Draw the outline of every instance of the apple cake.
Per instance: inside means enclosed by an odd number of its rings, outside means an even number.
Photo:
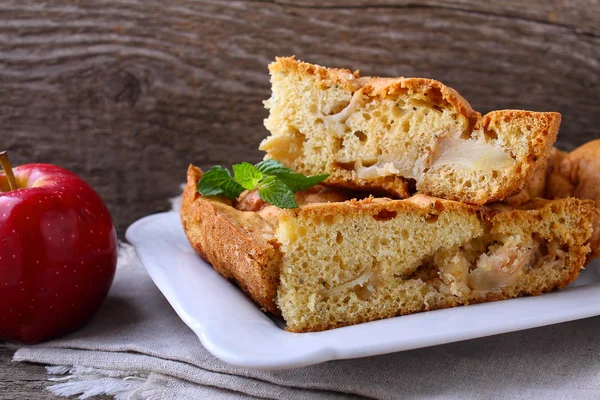
[[[524,209],[516,209],[507,205],[477,206],[421,195],[402,200],[374,197],[355,198],[356,193],[319,186],[297,195],[300,208],[283,210],[262,202],[255,192],[245,192],[236,201],[220,196],[203,197],[196,190],[202,171],[190,165],[182,202],[181,217],[184,229],[193,248],[221,274],[234,282],[265,310],[284,317],[289,332],[318,331],[405,314],[542,293],[562,288],[577,278],[590,250],[589,243],[595,209],[593,201],[570,198],[551,201],[537,200],[527,203]]]
[[[541,165],[527,184],[518,194],[506,198],[504,202],[512,206],[519,206],[535,198],[556,199],[571,197],[593,200],[596,204],[597,214],[594,219],[593,225],[594,229],[590,242],[591,250],[590,258],[595,257],[600,257],[600,138],[586,143],[570,152],[565,152],[555,148],[551,149],[547,163]]]
[[[266,151],[266,158],[273,158],[304,175],[331,174],[325,184],[368,191],[401,198],[409,197],[415,190],[428,195],[475,204],[483,204],[501,200],[518,192],[546,160],[558,133],[561,117],[559,113],[516,110],[493,111],[483,116],[477,112],[454,90],[435,80],[419,78],[388,78],[362,77],[348,70],[327,68],[288,58],[276,58],[269,66],[273,95],[264,103],[270,114],[264,124],[271,134],[260,144],[260,149]]]

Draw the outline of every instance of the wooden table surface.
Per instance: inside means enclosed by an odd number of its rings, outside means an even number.
[[[14,350],[0,347],[0,399],[5,400],[41,400],[54,399],[58,398],[45,389],[49,384],[47,374],[44,366],[25,363],[16,363],[11,361]],[[106,400],[112,398],[105,396],[95,396],[88,398],[92,400]],[[75,400],[78,397],[70,397]],[[65,399],[63,396],[59,398]]]
[[[13,163],[50,162],[72,169],[93,185],[108,203],[122,238],[126,226],[141,216],[168,209],[168,198],[178,193],[189,162],[202,167],[261,159],[258,144],[267,134],[261,123],[266,114],[261,102],[269,97],[268,63],[279,55],[293,55],[310,62],[361,70],[362,75],[435,77],[458,90],[480,113],[503,107],[562,112],[563,118],[558,145],[566,150],[600,135],[600,2],[596,0],[552,0],[485,2],[474,0],[427,0],[419,2],[404,0],[349,1],[311,0],[220,1],[202,0],[159,1],[155,0],[51,1],[3,0],[0,4],[0,148],[9,150]],[[45,371],[39,366],[9,364],[10,351],[0,349],[0,398],[50,398],[42,390]]]

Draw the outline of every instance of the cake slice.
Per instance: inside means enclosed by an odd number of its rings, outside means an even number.
[[[592,201],[572,198],[552,201],[538,200],[527,204],[527,210],[513,209],[506,205],[476,206],[420,195],[403,200],[369,197],[359,200],[346,200],[353,194],[316,187],[311,192],[296,195],[300,208],[284,210],[262,203],[254,192],[247,192],[235,201],[220,197],[204,197],[195,191],[203,172],[190,166],[181,211],[183,227],[193,248],[223,276],[232,280],[266,311],[283,316],[290,332],[317,331],[405,314],[527,295],[536,295],[565,287],[577,277],[586,260],[595,209]]]
[[[542,165],[522,190],[517,194],[507,198],[503,201],[512,206],[519,206],[535,198],[556,199],[571,197],[593,200],[596,204],[597,214],[593,221],[594,231],[590,241],[591,251],[590,257],[600,257],[600,138],[584,144],[569,153],[552,148],[546,165]]]
[[[540,163],[530,179],[523,188],[522,190],[515,194],[504,199],[502,202],[514,207],[517,207],[530,201],[537,198],[546,198],[548,177],[554,169],[556,165],[558,165],[567,153],[561,151],[553,147],[550,151],[548,159],[544,163]],[[562,196],[566,198],[570,196]]]
[[[594,232],[591,239],[591,257],[600,257],[600,139],[592,141],[588,142],[569,153],[559,152],[557,156],[553,157],[548,170],[548,179],[545,197],[549,199],[557,199],[572,196],[584,199],[589,199],[595,201],[597,213],[594,222]]]
[[[379,192],[395,197],[406,198],[416,189],[424,194],[476,204],[498,201],[518,192],[546,159],[558,132],[561,117],[559,113],[515,110],[493,111],[482,117],[454,90],[435,80],[419,78],[385,78],[359,77],[359,73],[341,69],[331,69],[298,61],[292,58],[279,58],[270,65],[272,97],[264,103],[270,114],[264,124],[271,134],[259,145],[268,158],[273,158],[306,175],[327,173],[331,175],[325,183],[335,186]]]

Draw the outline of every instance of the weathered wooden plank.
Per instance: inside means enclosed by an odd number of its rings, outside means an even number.
[[[44,389],[49,385],[47,373],[44,366],[40,365],[25,363],[16,363],[11,361],[14,351],[0,346],[0,400],[34,400],[57,399],[48,391]],[[92,399],[101,400],[110,398],[107,396],[97,396]],[[72,397],[73,400],[78,397]]]
[[[41,366],[23,363],[16,363],[11,361],[14,350],[0,346],[0,387],[4,388],[8,381],[19,381],[24,382],[28,381],[37,382],[47,382],[47,374],[45,368]]]
[[[0,5],[0,147],[9,149],[16,163],[39,161],[58,163],[83,175],[108,202],[120,231],[138,217],[168,208],[167,198],[178,193],[188,163],[193,162],[205,167],[216,163],[227,164],[240,160],[257,161],[261,156],[256,147],[264,136],[262,100],[270,96],[266,64],[278,55],[296,54],[299,58],[325,65],[362,69],[363,74],[436,77],[459,90],[481,112],[504,107],[560,111],[563,115],[560,146],[568,148],[600,136],[600,5],[598,0],[553,0],[489,2],[470,0],[434,1],[349,0],[344,2],[307,0],[248,1],[222,2],[204,0],[171,2],[110,0],[77,2],[4,0]],[[11,351],[0,349],[0,399],[48,399],[46,372],[42,366],[10,363]]]
[[[276,56],[294,54],[308,61],[363,70],[363,74],[436,77],[461,91],[477,110],[485,111],[497,108],[521,108],[562,111],[564,117],[560,145],[568,148],[600,135],[600,73],[600,39],[594,30],[600,21],[599,9],[589,2],[529,2],[527,7],[517,7],[516,0],[499,5],[484,5],[474,1],[428,2],[423,5],[402,1],[395,3],[384,1],[368,7],[364,2],[304,2],[299,5],[282,2],[147,1],[27,2],[12,0],[0,3],[0,147],[9,149],[15,162],[43,161],[58,163],[83,175],[107,201],[121,231],[136,218],[169,207],[165,199],[178,193],[187,163],[193,162],[205,166],[242,160],[257,161],[261,156],[256,147],[264,136],[262,100],[270,96],[266,64]]]
[[[491,2],[484,2],[476,0],[461,0],[443,1],[429,0],[421,1],[399,0],[379,0],[375,1],[363,0],[351,0],[343,2],[310,0],[276,0],[276,3],[286,6],[320,8],[363,8],[367,7],[376,8],[397,8],[421,7],[444,8],[475,13],[481,13],[562,25],[568,26],[580,33],[596,35],[600,34],[600,28],[598,24],[598,8],[600,8],[600,0],[557,0],[524,2],[520,0],[510,0]]]

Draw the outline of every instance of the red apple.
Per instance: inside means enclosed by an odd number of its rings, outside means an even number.
[[[117,257],[117,244],[116,235],[109,211],[97,193],[77,175],[57,166],[46,164],[29,164],[11,169],[5,152],[0,154],[4,173],[0,172],[0,340],[13,340],[25,342],[39,342],[65,334],[82,326],[100,306],[107,295],[115,273]]]

